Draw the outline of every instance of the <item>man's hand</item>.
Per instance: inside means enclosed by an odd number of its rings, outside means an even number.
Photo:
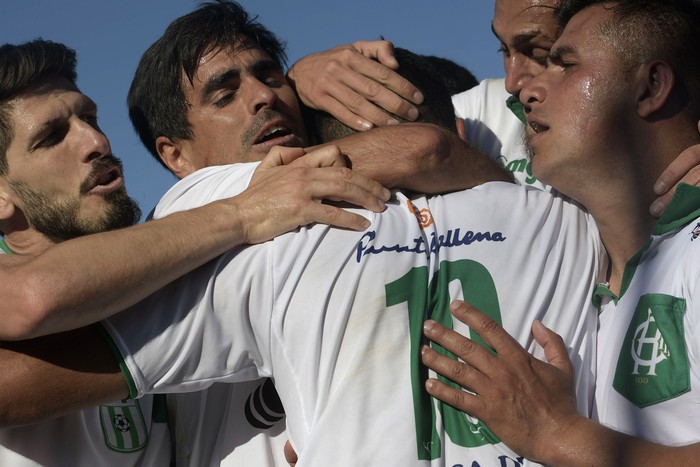
[[[309,107],[327,112],[349,127],[359,131],[399,122],[384,110],[408,120],[415,120],[420,114],[412,103],[419,104],[423,102],[423,96],[417,88],[394,71],[399,66],[393,54],[393,45],[387,41],[360,41],[349,45],[340,46],[327,51],[306,56],[293,65],[288,74],[288,78],[303,103]]]
[[[685,150],[666,168],[657,181],[654,186],[655,194],[659,196],[650,207],[650,212],[653,216],[658,218],[666,208],[670,202],[675,192],[677,185],[682,182],[691,185],[700,186],[700,144],[692,146]],[[698,123],[698,130],[700,133],[700,120]]]
[[[370,226],[368,219],[321,201],[326,200],[347,202],[375,212],[382,212],[391,193],[378,183],[346,167],[346,162],[337,146],[327,146],[305,153],[304,149],[274,147],[257,168],[248,188],[235,199],[245,226],[245,243],[260,243],[301,226],[316,222],[357,230],[363,230]]]
[[[424,324],[424,333],[428,338],[458,356],[464,363],[443,356],[426,346],[422,352],[423,363],[433,370],[464,387],[468,391],[456,390],[435,379],[428,379],[425,386],[429,394],[481,420],[505,443],[516,452],[530,459],[543,461],[570,425],[582,418],[576,411],[572,365],[561,338],[538,322],[533,325],[533,334],[537,342],[542,345],[549,363],[541,362],[530,355],[492,319],[463,302],[456,301],[449,306],[452,314],[480,335],[495,351],[496,355],[469,339],[430,320]]]

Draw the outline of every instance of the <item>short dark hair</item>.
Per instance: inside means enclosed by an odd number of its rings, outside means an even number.
[[[416,54],[408,50],[396,47],[394,51],[395,56],[399,64],[398,73],[417,87],[424,95],[424,103],[417,106],[420,113],[418,122],[430,123],[435,124],[456,133],[455,114],[451,99],[451,94],[445,81],[435,68],[428,57]],[[316,142],[328,142],[352,134],[354,131],[325,112],[304,109],[308,126],[315,129]]]
[[[14,131],[9,121],[10,101],[35,83],[51,75],[61,75],[75,85],[77,79],[75,51],[62,44],[41,39],[37,39],[32,41],[17,45],[13,44],[5,44],[0,47],[0,175],[6,175],[8,170],[6,152],[14,136]]]
[[[187,118],[188,107],[182,87],[183,75],[192,82],[201,58],[213,50],[233,47],[237,40],[244,37],[254,42],[282,67],[286,66],[285,45],[270,31],[257,21],[257,16],[251,16],[235,1],[219,0],[204,4],[194,11],[173,21],[162,35],[142,56],[131,85],[127,99],[130,119],[143,144],[156,159],[167,168],[158,155],[155,143],[157,137],[165,136],[173,140],[192,138],[191,126]]]
[[[421,56],[430,63],[433,69],[442,80],[451,96],[468,90],[478,85],[478,81],[471,71],[462,65],[452,60],[442,57],[430,55]]]
[[[678,88],[690,99],[691,111],[696,118],[700,111],[700,52],[697,47],[700,42],[700,3],[696,0],[563,0],[554,14],[562,29],[575,14],[590,6],[602,4],[612,12],[612,19],[601,27],[600,33],[619,51],[622,60],[629,68],[657,59],[665,60],[671,67],[676,75]]]

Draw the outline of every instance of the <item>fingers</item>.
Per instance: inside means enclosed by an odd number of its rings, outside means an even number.
[[[428,346],[423,346],[421,350],[421,359],[424,365],[437,373],[458,384],[468,390],[478,394],[480,389],[483,390],[488,386],[488,378],[482,373],[469,364],[455,360],[436,351]],[[463,339],[468,340],[466,337],[460,336]]]
[[[366,57],[378,60],[382,64],[392,69],[398,69],[399,65],[394,55],[394,46],[390,41],[382,40],[377,41],[356,41],[351,46]]]
[[[310,55],[299,60],[289,71],[288,76],[303,103],[310,107],[328,112],[345,124],[358,131],[366,130],[376,125],[380,126],[397,122],[392,114],[408,120],[415,120],[419,114],[412,102],[422,102],[423,97],[417,88],[390,68],[395,65],[392,45],[386,41],[357,42],[351,46],[341,46],[322,53]],[[377,57],[380,63],[367,57]]]
[[[557,334],[543,325],[540,321],[534,321],[532,328],[532,334],[538,344],[542,346],[548,363],[565,373],[565,374],[574,376],[574,367],[568,355],[566,347],[562,338]]]
[[[696,145],[690,147],[679,154],[676,158],[664,171],[660,176],[654,186],[654,191],[659,197],[651,205],[649,211],[653,216],[658,217],[661,215],[670,202],[674,194],[677,184],[681,182],[696,186],[700,186],[700,145]]]
[[[310,150],[302,157],[297,158],[292,164],[295,165],[301,165],[312,168],[331,167],[348,167],[348,162],[338,146],[330,144],[330,145],[320,146]]]
[[[367,209],[376,212],[382,212],[386,207],[385,203],[391,196],[391,192],[375,181],[359,173],[344,167],[334,167],[316,169],[313,179],[309,181],[308,189],[313,199],[320,200],[344,201]]]
[[[462,301],[456,300],[450,304],[450,310],[452,315],[468,326],[471,330],[475,332],[490,346],[499,354],[506,352],[510,353],[522,351],[522,347],[496,322],[474,307]]]
[[[347,168],[338,166],[322,167],[314,166],[320,162],[309,162],[310,166],[296,160],[294,164],[268,168],[257,171],[247,190],[236,197],[246,233],[246,243],[258,243],[301,226],[313,223],[322,223],[355,230],[365,230],[371,223],[361,215],[321,202],[324,200],[342,201],[379,213],[386,208],[385,202],[391,197],[391,192],[373,180]],[[331,148],[316,155],[322,158],[337,153],[337,148]]]
[[[264,157],[256,171],[273,167],[290,164],[292,162],[307,153],[303,148],[296,148],[290,147],[274,146],[265,157]]]
[[[425,387],[428,394],[458,409],[478,418],[477,414],[481,406],[481,403],[478,397],[468,392],[454,388],[436,379],[430,378],[425,382]]]

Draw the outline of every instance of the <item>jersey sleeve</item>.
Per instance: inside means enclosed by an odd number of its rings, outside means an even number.
[[[271,262],[269,258],[270,243],[251,247],[239,247],[184,276],[129,309],[102,322],[111,343],[122,357],[121,367],[133,397],[155,392],[182,392],[202,389],[217,381],[233,382],[254,379],[269,375],[269,352],[265,344],[270,341],[269,316],[273,307]],[[156,217],[199,206],[218,199],[236,195],[246,187],[256,164],[216,167],[196,173],[180,182],[163,197],[156,210]]]

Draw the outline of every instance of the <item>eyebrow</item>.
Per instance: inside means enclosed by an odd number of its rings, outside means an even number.
[[[513,46],[517,47],[527,43],[536,37],[542,34],[542,30],[538,29],[533,30],[515,35],[512,40]],[[495,29],[492,21],[491,26],[491,30],[494,35],[499,41],[504,42],[502,38],[498,34]]]
[[[210,95],[230,81],[239,78],[241,74],[241,68],[230,68],[214,75],[207,81],[202,90],[202,102],[207,101]],[[254,63],[250,70],[253,75],[258,75],[265,72],[273,70],[282,70],[279,64],[270,59],[264,59]]]
[[[549,55],[548,60],[553,63],[557,63],[561,62],[564,56],[567,55],[575,54],[576,50],[571,46],[560,46],[551,50]]]

